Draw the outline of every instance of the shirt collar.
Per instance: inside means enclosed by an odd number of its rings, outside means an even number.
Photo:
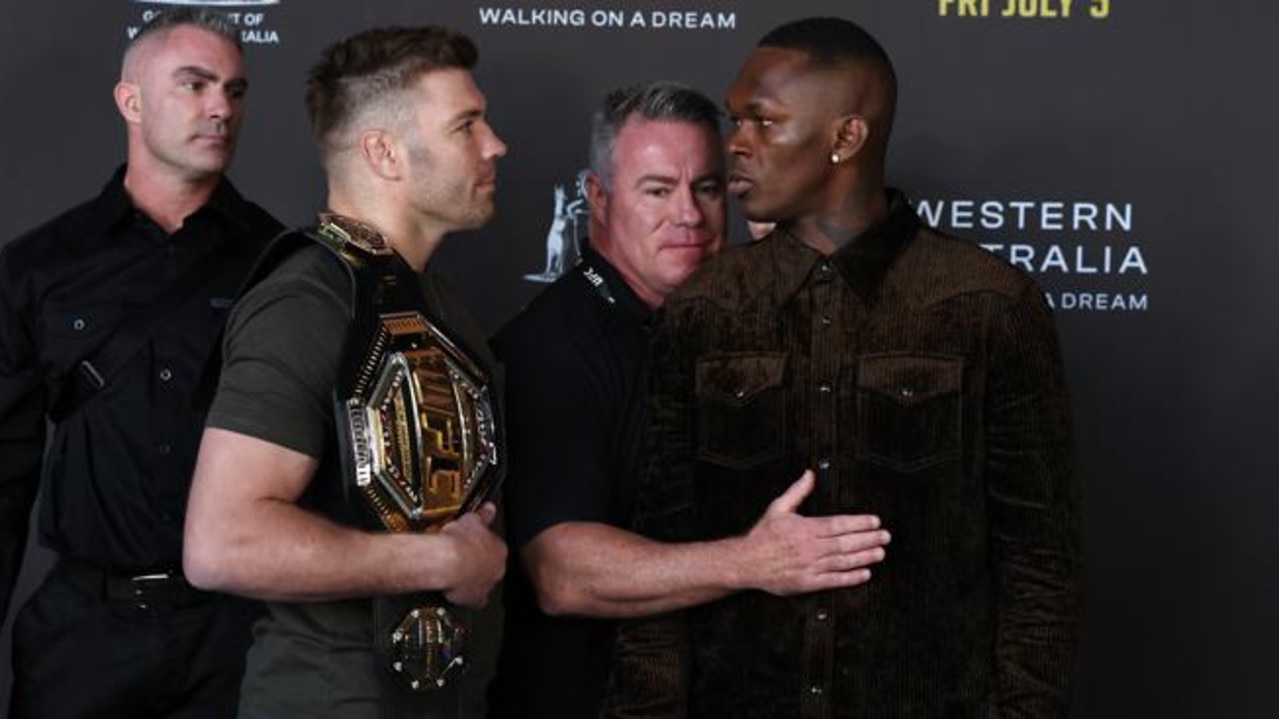
[[[127,165],[120,165],[109,179],[96,199],[86,219],[89,230],[96,234],[103,234],[116,227],[130,216],[136,209],[123,184]],[[241,230],[249,234],[253,229],[253,221],[248,204],[224,175],[206,204],[192,213],[193,217],[209,208]]]
[[[920,220],[900,190],[889,189],[889,214],[827,258],[784,229],[775,230],[768,240],[773,246],[774,289],[777,305],[783,304],[798,292],[818,265],[825,263],[837,270],[853,290],[867,303],[873,302],[884,277],[895,258],[916,233],[920,225]]]
[[[583,242],[581,258],[578,268],[584,280],[595,285],[595,280],[589,276],[592,272],[602,280],[603,286],[592,286],[592,291],[598,294],[601,300],[617,307],[631,316],[638,322],[646,326],[651,322],[654,312],[634,291],[617,270],[601,255],[595,251],[588,242]]]
[[[89,234],[100,235],[104,234],[128,218],[135,209],[123,185],[125,166],[120,165],[95,199],[84,219]]]
[[[247,233],[253,231],[254,223],[251,206],[236,189],[224,174],[204,207],[214,210],[235,225],[237,229],[241,230]]]

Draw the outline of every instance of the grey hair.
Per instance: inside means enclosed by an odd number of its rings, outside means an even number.
[[[652,121],[675,121],[701,125],[711,130],[718,139],[720,134],[719,119],[721,114],[715,103],[703,94],[682,83],[666,81],[656,81],[617,89],[608,95],[592,116],[589,155],[589,169],[598,177],[605,190],[611,190],[613,167],[613,152],[618,134],[632,116]]]
[[[239,33],[234,25],[224,14],[201,7],[180,7],[159,12],[146,22],[130,40],[126,46],[123,57],[123,64],[127,66],[130,57],[134,51],[150,38],[160,35],[180,26],[191,26],[205,31],[225,39],[243,53],[243,47]]]

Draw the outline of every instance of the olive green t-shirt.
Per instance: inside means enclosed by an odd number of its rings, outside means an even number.
[[[252,436],[324,461],[334,437],[333,391],[348,334],[353,299],[351,281],[341,261],[317,243],[294,252],[239,300],[229,316],[223,347],[223,369],[206,425]],[[370,603],[362,598],[342,601],[267,604],[271,613],[258,624],[247,659],[239,715],[243,719],[322,716],[343,719],[378,719],[381,686],[373,650]],[[496,390],[500,386],[498,368],[480,331],[455,294],[429,268],[419,279],[430,313],[463,341],[480,365],[491,372]],[[473,618],[469,669],[461,683],[461,716],[483,716],[483,688],[491,675],[500,629],[499,608],[495,602]]]
[[[216,395],[206,425],[246,434],[321,459],[331,438],[332,394],[351,316],[352,288],[346,270],[334,255],[318,244],[295,252],[237,302],[229,315],[223,347],[223,366]],[[452,290],[429,268],[420,277],[422,291],[435,318],[457,335],[482,367],[489,371],[496,386],[500,386],[497,365],[478,326]]]

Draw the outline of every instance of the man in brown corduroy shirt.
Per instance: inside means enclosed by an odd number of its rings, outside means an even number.
[[[769,238],[724,251],[669,298],[653,340],[647,466],[640,480],[636,522],[641,532],[668,541],[704,540],[743,532],[780,488],[778,481],[810,466],[819,476],[805,511],[874,513],[893,529],[893,550],[865,585],[796,597],[741,592],[708,605],[626,625],[621,635],[609,699],[609,716],[768,717],[1068,717],[1083,617],[1081,512],[1062,365],[1050,311],[1032,279],[974,245],[926,228],[900,192],[884,187],[883,173],[897,90],[891,63],[875,39],[846,19],[817,18],[786,24],[764,36],[730,89],[729,187],[749,220],[777,222]]]

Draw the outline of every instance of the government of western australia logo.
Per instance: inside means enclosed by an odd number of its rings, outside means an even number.
[[[589,210],[586,194],[586,184],[587,170],[581,170],[572,183],[572,197],[567,188],[568,183],[556,183],[553,190],[553,210],[545,240],[546,261],[542,271],[525,274],[524,279],[534,282],[545,283],[553,282],[563,275],[577,263],[581,256],[581,243],[585,240]]]
[[[130,39],[137,33],[141,25],[149,21],[168,7],[203,7],[219,11],[239,31],[241,42],[245,44],[276,45],[281,43],[279,32],[270,26],[268,14],[263,10],[281,4],[282,0],[129,0],[133,4],[145,6],[138,24],[128,26],[125,33]]]
[[[280,0],[132,0],[139,4],[162,5],[204,6],[215,7],[262,6],[279,4]]]

